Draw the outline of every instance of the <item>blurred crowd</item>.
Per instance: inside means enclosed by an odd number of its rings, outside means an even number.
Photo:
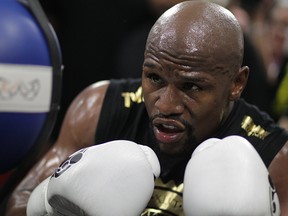
[[[64,66],[62,96],[60,112],[52,135],[52,139],[56,138],[66,110],[75,96],[88,85],[100,80],[118,78],[137,78],[141,75],[144,49],[146,38],[150,29],[160,14],[181,0],[146,0],[106,1],[84,0],[79,1],[71,0],[39,0],[57,34],[62,49]],[[242,97],[249,102],[255,104],[262,110],[268,113],[278,122],[288,130],[288,0],[210,0],[227,8],[234,14],[243,28],[245,44],[245,50],[243,64],[250,67],[250,77]]]
[[[231,0],[228,6],[231,11],[239,21],[243,29],[244,33],[248,35],[255,47],[264,64],[264,69],[262,72],[268,85],[269,94],[267,95],[268,107],[267,112],[284,127],[288,129],[288,123],[287,119],[288,113],[288,0]],[[250,73],[254,73],[253,69]]]

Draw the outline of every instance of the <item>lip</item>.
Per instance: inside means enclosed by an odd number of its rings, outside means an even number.
[[[161,143],[167,143],[165,144],[174,143],[180,141],[183,137],[184,135],[185,127],[182,123],[178,121],[173,119],[155,118],[152,123],[153,123],[153,128],[156,139]]]

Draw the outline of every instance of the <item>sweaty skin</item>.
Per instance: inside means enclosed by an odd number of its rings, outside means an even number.
[[[82,148],[90,146],[94,144],[95,134],[104,97],[109,84],[109,81],[102,81],[94,84],[88,87],[76,97],[70,106],[63,122],[59,136],[56,142],[48,152],[44,156],[31,170],[17,187],[8,202],[7,207],[6,216],[26,216],[26,206],[30,195],[33,189],[41,182],[53,173],[60,163],[66,159],[69,155]]]
[[[143,67],[142,80],[143,94],[148,113],[152,124],[155,137],[158,141],[160,149],[171,156],[184,153],[186,151],[192,151],[198,143],[210,137],[214,132],[225,120],[233,107],[235,100],[239,99],[247,81],[249,71],[248,67],[241,67],[243,54],[243,41],[241,28],[230,12],[216,5],[212,4],[194,1],[188,1],[179,4],[166,12],[154,25],[148,36]],[[101,82],[87,88],[75,99],[68,110],[58,139],[52,148],[47,153],[32,169],[16,189],[9,200],[6,215],[25,215],[25,208],[31,191],[42,181],[51,174],[61,161],[77,150],[94,144],[94,139],[103,101],[109,82]],[[270,164],[269,171],[278,193],[282,215],[288,215],[288,140],[285,145]]]
[[[188,3],[183,3],[164,13],[161,19],[155,24],[150,32],[146,46],[142,83],[144,99],[149,115],[153,122],[154,130],[162,151],[171,154],[189,152],[198,144],[212,134],[227,117],[233,106],[233,101],[239,98],[248,78],[248,67],[241,68],[241,60],[243,56],[243,40],[241,28],[232,14],[225,9],[220,13],[210,13],[214,6],[199,5],[197,9]],[[191,144],[191,138],[188,142],[188,128],[183,125],[184,120],[190,125],[195,144]],[[225,41],[222,39],[225,32]]]

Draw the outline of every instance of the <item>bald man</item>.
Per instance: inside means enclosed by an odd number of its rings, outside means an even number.
[[[212,137],[221,139],[231,135],[238,135],[247,139],[258,152],[269,171],[273,182],[277,190],[283,215],[288,215],[288,148],[288,134],[275,124],[267,114],[259,111],[256,107],[245,102],[240,97],[248,78],[249,68],[245,66],[241,67],[243,55],[243,37],[241,29],[234,16],[227,10],[215,4],[198,1],[188,1],[176,5],[164,13],[156,22],[152,28],[148,37],[144,57],[142,80],[114,80],[98,82],[88,87],[76,97],[68,110],[58,139],[54,145],[40,161],[32,169],[18,186],[10,198],[7,208],[7,215],[25,215],[26,204],[32,190],[42,181],[50,175],[61,162],[71,154],[79,149],[112,140],[126,139],[148,146],[154,150],[160,162],[161,168],[161,174],[157,180],[153,197],[143,215],[172,213],[176,215],[183,215],[181,199],[182,195],[185,168],[195,148],[202,142]]]

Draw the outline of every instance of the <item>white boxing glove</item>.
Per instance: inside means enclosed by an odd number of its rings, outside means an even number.
[[[49,177],[43,181],[35,188],[30,196],[28,201],[27,206],[26,212],[27,216],[44,216],[48,215],[48,212],[53,212],[50,205],[49,204],[47,198],[47,188],[49,181],[51,177]]]
[[[280,215],[280,207],[278,197],[275,189],[272,183],[267,169],[259,155],[251,144],[245,138],[238,136],[230,136],[221,140],[213,138],[205,141],[196,148],[185,170],[183,196],[183,208],[186,216],[251,216],[273,216]]]
[[[122,140],[117,140],[83,149],[76,152],[60,165],[53,175],[38,186],[33,192],[28,202],[27,211],[27,216],[51,215],[82,216],[80,215],[99,216],[113,216],[118,215],[133,216],[140,215],[145,208],[151,197],[154,189],[154,179],[160,175],[160,165],[157,156],[149,147],[140,145],[130,141]],[[48,201],[38,201],[43,198]],[[46,213],[42,212],[45,207]]]

